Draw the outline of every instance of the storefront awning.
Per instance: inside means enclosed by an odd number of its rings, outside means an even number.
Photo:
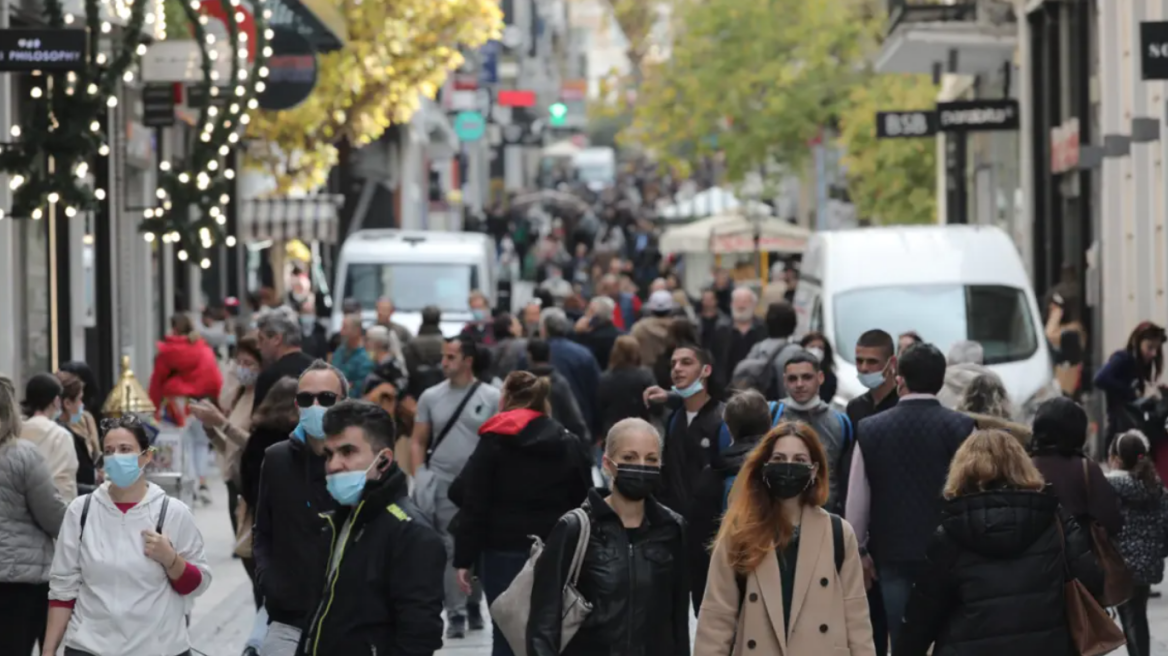
[[[888,32],[875,62],[875,70],[880,73],[908,73],[931,74],[939,64],[943,73],[974,75],[999,70],[1004,63],[1012,60],[1017,44],[1017,26],[1009,7],[1000,15],[993,14],[990,8],[982,8],[981,3],[965,1],[951,4],[902,3],[890,14]]]
[[[342,194],[330,195],[318,195],[299,198],[280,197],[276,198],[247,200],[242,203],[240,221],[241,238],[245,241],[285,241],[293,239],[309,242],[337,243],[339,222],[338,213],[344,201]]]

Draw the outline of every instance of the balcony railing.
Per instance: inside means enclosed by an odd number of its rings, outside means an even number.
[[[905,0],[887,0],[889,20],[886,33],[890,34],[902,25],[917,23],[976,22],[978,18],[979,3],[975,0],[969,0],[953,4],[943,4],[936,2]]]

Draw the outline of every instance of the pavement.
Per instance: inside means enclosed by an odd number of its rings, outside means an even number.
[[[227,509],[227,492],[221,481],[213,480],[209,482],[211,489],[211,504],[194,507],[196,522],[203,535],[207,557],[213,576],[211,587],[196,601],[191,618],[191,633],[195,656],[237,656],[242,652],[254,621],[255,611],[250,582],[240,561],[232,558],[234,538]],[[1168,656],[1168,598],[1152,599],[1149,605],[1149,621],[1153,642],[1152,656]],[[491,652],[491,630],[469,632],[465,639],[449,641],[436,656],[489,656]],[[1113,656],[1127,656],[1126,648],[1113,652]],[[697,624],[691,619],[691,634]],[[1160,585],[1159,589],[1168,591],[1168,585]]]

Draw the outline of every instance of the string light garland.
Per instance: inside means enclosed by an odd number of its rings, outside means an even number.
[[[177,163],[164,162],[155,196],[155,206],[146,210],[139,227],[148,243],[158,238],[173,245],[180,260],[195,263],[205,269],[211,265],[206,252],[220,242],[234,247],[236,238],[225,234],[226,215],[225,206],[230,200],[235,172],[227,159],[250,120],[250,111],[258,107],[257,95],[262,92],[268,71],[266,63],[272,52],[268,44],[273,34],[266,24],[271,15],[263,0],[253,0],[256,32],[255,56],[249,71],[249,35],[239,27],[244,18],[240,0],[206,0],[224,3],[225,23],[231,48],[230,77],[223,89],[228,98],[216,103],[221,88],[214,65],[219,51],[212,49],[216,38],[206,30],[207,16],[200,14],[203,0],[190,0],[183,6],[202,54],[201,100],[196,128],[185,158]],[[191,208],[199,209],[197,218],[191,220]]]
[[[96,209],[105,196],[104,189],[93,187],[89,181],[89,163],[95,156],[106,157],[109,153],[108,137],[104,125],[110,109],[116,107],[119,84],[125,78],[132,79],[131,68],[141,55],[150,36],[142,32],[143,25],[154,20],[153,14],[147,11],[148,0],[136,0],[114,12],[108,0],[85,0],[85,28],[89,36],[85,61],[80,70],[48,74],[34,71],[30,111],[23,113],[21,124],[13,126],[11,136],[20,140],[0,151],[0,170],[8,173],[13,199],[9,213],[14,217],[38,220],[44,217],[50,205],[62,206],[66,216],[75,216],[77,212]],[[74,15],[65,13],[60,0],[45,0],[47,23],[50,28],[61,29],[76,22]],[[103,5],[127,21],[119,39],[110,36],[113,27],[100,16]],[[100,49],[104,40],[111,43],[110,57]]]

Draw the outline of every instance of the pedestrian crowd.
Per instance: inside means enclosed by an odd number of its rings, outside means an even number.
[[[211,336],[223,330],[215,310],[198,322],[177,314],[159,348],[149,388],[158,417],[101,417],[99,390],[83,362],[28,380],[21,409],[14,383],[0,377],[0,654],[65,653],[71,656],[180,656],[195,653],[187,628],[191,605],[213,579],[191,509],[148,479],[156,419],[181,429],[201,477],[215,457],[230,494],[236,553],[252,581],[257,616],[243,653],[250,656],[428,655],[492,624],[494,656],[736,654],[946,656],[1099,655],[1124,643],[1132,656],[1150,655],[1147,605],[1168,558],[1168,495],[1162,482],[1163,455],[1163,328],[1143,323],[1094,378],[1108,397],[1107,471],[1086,455],[1088,415],[1071,397],[1052,397],[1024,422],[976,342],[958,342],[945,353],[916,333],[894,336],[874,327],[846,346],[815,332],[803,333],[787,293],[767,302],[723,272],[692,302],[672,273],[640,255],[653,241],[643,225],[599,264],[585,247],[577,264],[547,260],[538,297],[515,314],[495,310],[483,291],[470,294],[473,319],[455,336],[443,335],[439,308],[425,308],[416,334],[394,321],[393,299],[381,299],[371,326],[351,307],[336,339],[326,339],[295,303],[266,308],[228,344],[233,357],[224,377]],[[842,405],[835,365],[846,348],[866,392]],[[1123,629],[1107,617],[1115,607]]]

